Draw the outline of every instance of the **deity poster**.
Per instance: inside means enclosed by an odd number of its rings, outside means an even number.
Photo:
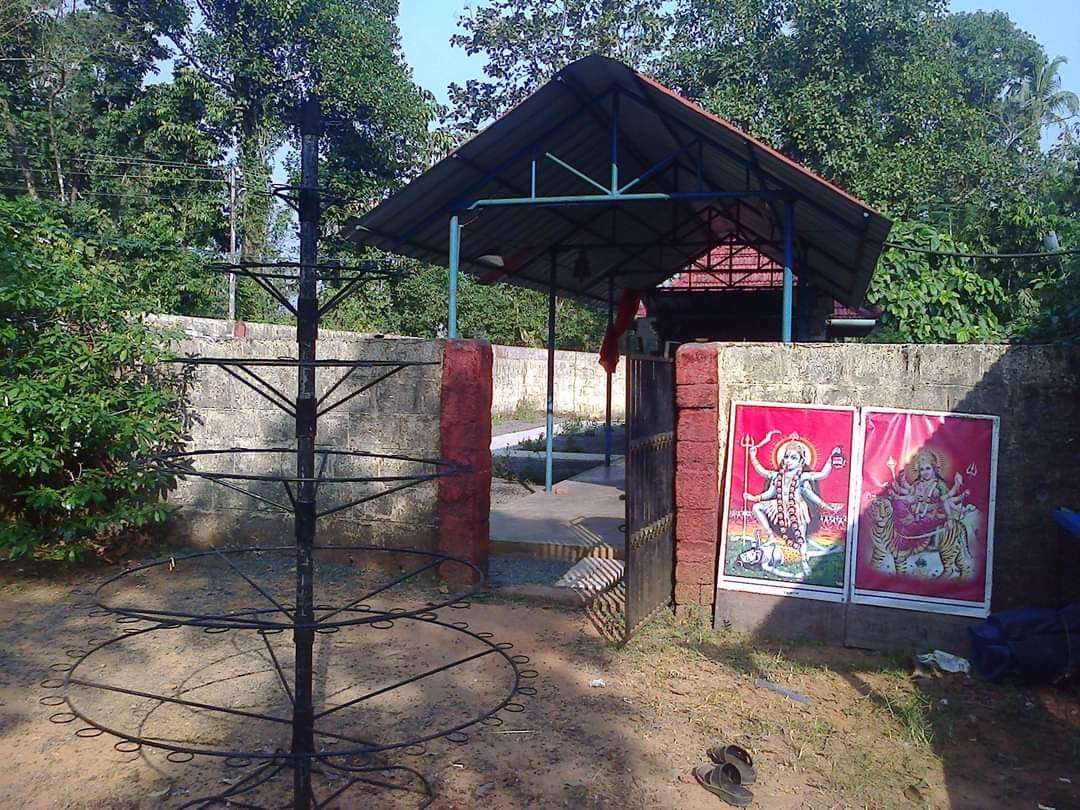
[[[990,600],[998,428],[998,417],[902,411],[867,408],[862,410],[860,490],[852,601],[863,603],[972,616],[987,616]]]
[[[785,594],[842,602],[846,594],[846,560],[853,514],[851,457],[856,424],[854,408],[736,402],[732,404],[718,578],[718,587],[733,590]]]

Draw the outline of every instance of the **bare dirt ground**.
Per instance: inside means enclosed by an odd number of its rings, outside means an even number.
[[[537,695],[521,698],[522,712],[502,712],[502,725],[474,727],[466,744],[438,743],[388,758],[416,769],[435,783],[435,808],[677,808],[691,810],[725,807],[686,777],[713,741],[738,742],[754,753],[759,769],[755,806],[779,810],[863,808],[1080,808],[1080,708],[1075,693],[997,687],[957,675],[913,684],[899,658],[844,649],[759,644],[672,618],[656,620],[621,650],[603,641],[583,613],[495,599],[446,612],[530,656]],[[40,685],[89,643],[143,627],[71,607],[84,599],[87,575],[45,579],[9,573],[0,589],[0,777],[0,808],[170,808],[235,783],[246,772],[207,757],[175,763],[153,748],[121,754],[107,735],[85,738],[73,734],[83,723],[51,724],[48,716],[63,709],[39,703],[56,692]],[[127,638],[113,657],[87,658],[88,672],[134,689],[146,680],[239,708],[260,705],[282,709],[274,670],[244,664],[244,630],[208,636],[197,629],[181,628]],[[381,635],[348,629],[320,638],[316,653],[331,662],[325,684],[359,679],[371,688],[460,653],[452,640],[401,623]],[[463,667],[444,678],[395,692],[395,698],[347,722],[422,731],[484,704],[501,689],[499,671]],[[205,744],[276,745],[264,727],[219,723],[203,710],[166,710],[132,695],[111,695],[90,708],[118,727],[133,723],[147,734]],[[180,564],[167,580],[168,599],[202,602],[230,597],[215,579],[190,573]],[[392,797],[347,794],[331,807],[417,807],[416,795],[399,792]],[[291,780],[280,778],[265,787],[274,807],[287,805]],[[806,705],[755,685],[762,678],[808,697]],[[286,671],[291,665],[285,633],[272,638]],[[151,583],[140,583],[132,591],[144,594]]]

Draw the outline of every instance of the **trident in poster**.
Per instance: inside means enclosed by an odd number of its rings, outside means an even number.
[[[748,509],[748,503],[746,495],[749,470],[749,460],[751,448],[756,451],[760,449],[770,441],[774,435],[781,433],[780,430],[775,429],[767,432],[767,433],[760,443],[755,444],[751,435],[747,434],[741,439],[740,446],[744,448],[744,466],[743,487],[743,508],[742,512],[743,536],[746,536],[746,525]]]

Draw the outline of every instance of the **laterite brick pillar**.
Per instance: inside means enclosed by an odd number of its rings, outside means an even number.
[[[716,344],[689,344],[678,348],[676,355],[676,474],[675,601],[677,609],[698,604],[711,610],[714,598],[719,531],[718,353]]]
[[[444,345],[440,406],[441,459],[465,466],[463,473],[439,478],[439,551],[468,559],[487,571],[489,551],[489,518],[492,465],[491,458],[492,349],[489,343],[464,340],[447,340]]]

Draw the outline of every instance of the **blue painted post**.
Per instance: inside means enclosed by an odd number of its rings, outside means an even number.
[[[548,493],[552,492],[553,486],[553,449],[554,427],[554,392],[555,358],[556,275],[557,257],[553,250],[550,261],[548,315],[547,360],[546,442],[545,469],[545,488]]]
[[[611,194],[616,196],[619,192],[619,137],[620,115],[619,103],[620,95],[616,88],[613,98],[611,157]]]
[[[612,394],[613,376],[611,372],[606,373],[606,399],[605,404],[606,408],[605,425],[605,466],[610,467],[613,441],[612,428]],[[614,276],[608,276],[608,328],[610,329],[613,322],[613,312]]]
[[[460,230],[458,214],[450,217],[449,234],[449,304],[447,334],[449,339],[456,339],[458,335],[457,324],[457,302],[460,249]]]
[[[787,343],[792,343],[793,300],[794,206],[794,201],[788,200],[784,204],[784,267],[782,305],[782,342]]]

